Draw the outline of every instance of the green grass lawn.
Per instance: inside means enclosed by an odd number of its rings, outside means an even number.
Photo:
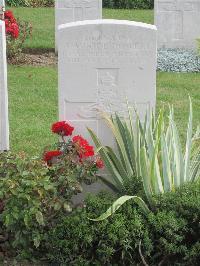
[[[55,29],[54,22],[54,8],[12,8],[16,17],[19,17],[20,19],[30,21],[32,25],[33,31],[32,38],[26,42],[25,46],[26,48],[39,49],[43,50],[46,49],[54,49],[54,33]],[[153,10],[121,10],[103,9],[103,17],[113,19],[122,19],[139,21],[147,23],[153,23]]]
[[[10,118],[11,149],[15,151],[19,151],[23,150],[32,155],[36,155],[40,154],[45,146],[54,142],[57,138],[51,134],[50,129],[51,123],[57,120],[58,103],[57,100],[57,69],[48,67],[19,67],[9,66],[9,88]],[[194,110],[194,116],[195,124],[199,123],[200,105],[200,74],[186,74],[164,73],[158,73],[157,80],[157,102],[159,107],[163,105],[167,106],[168,103],[174,103],[175,111],[177,121],[182,134],[185,131],[188,114],[188,94],[190,94],[193,100]]]
[[[11,150],[18,151],[24,151],[30,154],[35,154],[40,153],[43,148],[55,139],[50,132],[49,129],[52,122],[57,120],[58,105],[57,96],[57,72],[55,68],[45,67],[18,67],[10,66],[8,73],[9,101],[10,136],[11,140]]]

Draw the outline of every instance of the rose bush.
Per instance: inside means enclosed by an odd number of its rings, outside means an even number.
[[[7,55],[9,59],[20,55],[22,51],[23,45],[27,38],[31,36],[32,28],[31,24],[28,22],[22,21],[18,19],[15,18],[12,11],[8,10],[4,12],[4,18],[6,31],[7,47]]]
[[[73,177],[80,182],[84,181],[86,184],[90,184],[96,181],[96,176],[98,169],[103,168],[104,164],[100,157],[94,152],[94,147],[90,145],[86,139],[79,135],[72,136],[74,129],[75,128],[65,121],[60,121],[53,124],[51,128],[53,134],[57,134],[62,140],[54,145],[52,150],[47,149],[44,153],[43,158],[49,167],[51,167],[51,171],[55,171],[52,169],[56,169],[56,172],[60,174]]]
[[[19,36],[19,26],[14,16],[13,15],[12,11],[9,10],[4,12],[4,17],[6,30],[6,34],[11,36],[13,39],[17,39]]]
[[[74,129],[69,123],[62,121],[52,124],[52,132],[59,135],[60,141],[54,145],[54,149],[45,151],[42,158],[36,158],[30,159],[22,153],[18,155],[7,153],[0,153],[0,224],[1,228],[0,238],[4,240],[0,242],[0,249],[8,256],[13,256],[20,255],[26,258],[30,258],[34,256],[40,256],[47,232],[54,227],[59,217],[64,217],[75,208],[72,197],[83,191],[82,187],[82,183],[89,185],[97,180],[97,171],[104,166],[102,161],[98,155],[94,153],[94,148],[81,136],[75,136],[71,137]]]

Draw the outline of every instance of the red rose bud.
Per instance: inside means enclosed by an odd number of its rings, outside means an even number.
[[[8,10],[4,12],[4,18],[6,19],[13,20],[14,19],[15,20],[13,13],[11,10]]]
[[[97,167],[97,168],[101,169],[104,168],[104,163],[101,158],[98,158],[95,163]]]
[[[52,165],[51,164],[52,159],[61,155],[62,155],[62,152],[57,150],[53,150],[55,151],[49,151],[45,152],[44,157],[43,155],[43,159],[46,163],[47,162],[48,165]]]
[[[79,155],[80,159],[89,157],[94,156],[94,150],[93,146],[90,146],[87,140],[82,137],[83,136],[78,135],[76,136],[74,136],[72,140],[73,142],[77,147],[77,151]]]

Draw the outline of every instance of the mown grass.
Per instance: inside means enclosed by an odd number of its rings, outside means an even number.
[[[32,25],[32,37],[28,40],[27,40],[25,44],[25,48],[45,50],[54,49],[55,42],[54,40],[55,36],[54,31],[55,33],[54,18],[54,9],[52,8],[11,8],[11,10],[13,10],[15,17],[30,22]]]
[[[139,10],[117,9],[103,9],[103,17],[107,19],[118,19],[135,21],[144,22],[144,23],[153,24],[154,22],[153,14],[153,10]]]
[[[54,19],[54,8],[12,8],[16,17],[20,18],[21,20],[25,20],[31,22],[32,26],[32,38],[25,43],[25,47],[31,49],[36,49],[45,50],[54,49],[55,42],[54,41],[54,34],[55,30]],[[129,10],[103,9],[103,17],[106,18],[115,19],[132,20],[139,21],[147,23],[153,23],[153,10]]]
[[[50,67],[21,67],[9,66],[9,98],[11,145],[11,149],[15,151],[24,151],[31,155],[36,155],[40,154],[45,146],[52,143],[56,140],[56,136],[53,136],[50,131],[51,123],[57,120],[58,103],[57,98],[57,69]],[[174,104],[176,117],[180,131],[183,137],[186,129],[186,125],[188,117],[188,95],[190,94],[193,101],[195,126],[199,122],[200,112],[200,74],[188,74],[166,73],[158,73],[157,78],[157,106],[160,107],[163,105],[167,107],[168,103]]]
[[[10,66],[8,71],[9,101],[9,112],[10,128],[11,150],[14,151],[24,151],[29,154],[36,155],[41,153],[45,146],[55,140],[54,136],[50,132],[50,126],[52,122],[57,120],[58,105],[57,96],[57,73],[55,68],[45,67],[18,67]]]

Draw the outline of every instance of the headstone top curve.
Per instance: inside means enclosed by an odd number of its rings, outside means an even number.
[[[67,28],[79,26],[90,25],[122,25],[133,26],[147,29],[156,30],[157,30],[157,27],[154,25],[141,22],[132,21],[124,20],[106,19],[98,19],[96,20],[88,20],[72,22],[64,24],[59,25],[58,29],[61,30]]]

